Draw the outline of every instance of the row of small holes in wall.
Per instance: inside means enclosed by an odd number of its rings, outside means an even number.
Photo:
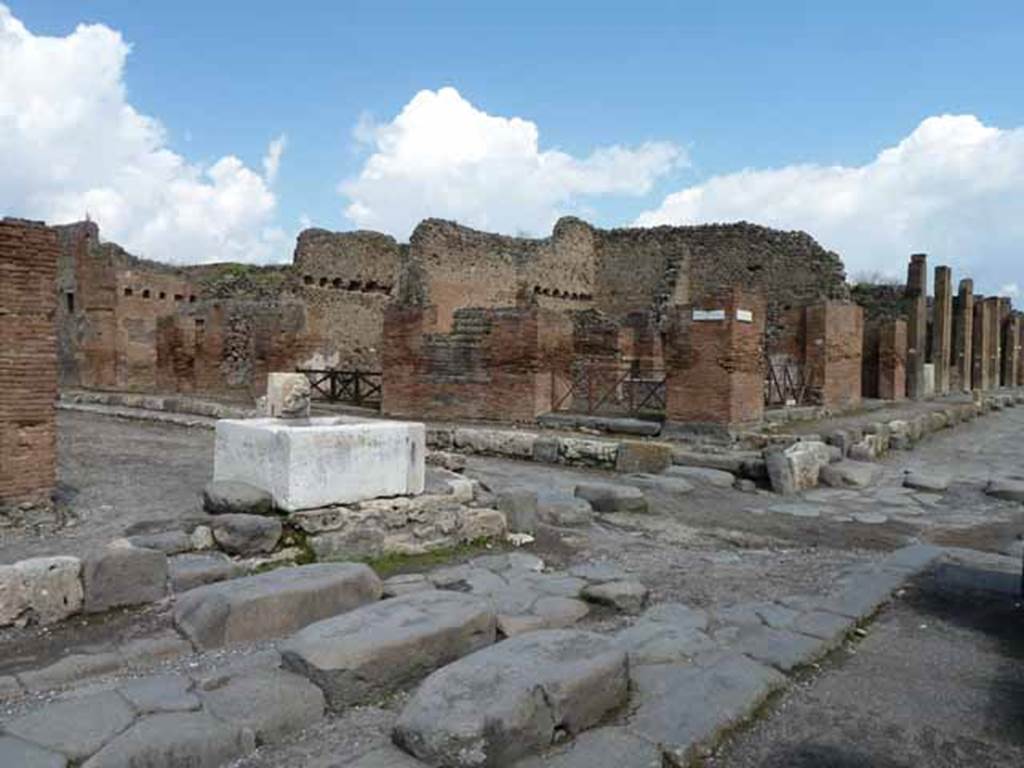
[[[364,284],[360,281],[352,280],[347,282],[339,278],[335,278],[329,282],[327,277],[321,277],[318,282],[312,275],[307,275],[302,279],[305,285],[310,286],[317,284],[321,287],[327,288],[329,284],[333,289],[361,292],[370,292],[391,293],[391,286],[381,285],[372,280]]]
[[[592,295],[585,293],[573,293],[555,290],[538,286],[534,286],[533,292],[540,295],[566,299],[579,300],[584,300],[588,301],[592,299]]]
[[[140,296],[144,299],[151,299],[151,293],[149,289],[143,289]],[[126,297],[132,297],[135,291],[131,288],[124,288],[123,295]],[[185,297],[180,294],[174,294],[174,301],[184,301]],[[166,300],[166,292],[159,292],[158,299],[161,300]],[[196,301],[196,297],[193,295],[189,295],[187,300],[191,303]]]

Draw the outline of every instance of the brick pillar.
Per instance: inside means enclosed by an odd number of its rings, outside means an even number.
[[[959,284],[959,290],[954,309],[951,390],[967,392],[971,391],[972,365],[972,348],[974,309],[973,280],[964,278]]]
[[[862,345],[864,326],[863,308],[851,302],[827,301],[807,308],[804,364],[813,386],[818,387],[821,394],[821,405],[832,408],[856,407],[861,401],[861,379]]]
[[[1020,343],[1021,317],[1017,314],[1011,314],[1006,320],[1003,327],[1003,352],[1002,361],[1003,365],[1002,378],[1003,387],[1015,387],[1019,385],[1018,374],[1020,363]]]
[[[950,389],[950,371],[952,332],[952,290],[951,269],[946,266],[937,266],[934,271],[934,293],[932,335],[932,361],[934,368],[936,394],[941,395],[947,394]]]
[[[906,294],[911,304],[908,321],[907,382],[907,396],[912,399],[921,399],[925,393],[925,381],[924,368],[926,356],[927,336],[927,256],[923,254],[913,254],[909,265]]]
[[[763,417],[765,376],[764,361],[764,345],[766,304],[763,296],[736,290],[689,305],[669,307],[665,347],[666,377],[666,419],[676,422],[730,425],[757,422]]]
[[[59,247],[56,233],[41,223],[4,218],[0,223],[0,528],[5,512],[13,513],[15,506],[25,504],[48,508],[56,474],[55,400],[57,391],[56,282]]]
[[[906,393],[907,324],[905,320],[898,319],[883,323],[879,331],[878,350],[878,398],[890,400],[905,400]]]
[[[972,353],[972,374],[971,385],[974,390],[986,390],[990,388],[989,369],[987,357],[989,347],[990,317],[993,306],[982,297],[978,296],[974,306]]]
[[[990,388],[997,389],[1001,386],[1002,329],[1002,321],[1004,314],[1004,300],[998,297],[993,297],[985,300],[993,306],[989,317],[989,345],[987,359],[988,363]]]

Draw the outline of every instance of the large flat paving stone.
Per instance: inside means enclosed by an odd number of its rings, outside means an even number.
[[[206,711],[218,719],[252,732],[258,745],[274,743],[291,734],[317,722],[323,717],[325,706],[324,696],[319,689],[303,677],[281,669],[257,669],[240,672],[218,682],[200,693]]]
[[[466,593],[432,590],[417,592],[364,606],[348,613],[310,625],[283,643],[280,648],[285,666],[313,681],[325,694],[332,709],[367,703],[418,681],[435,670],[496,641],[496,613],[487,599]]]
[[[217,768],[256,749],[252,733],[202,712],[156,714],[142,718],[84,763],[82,768],[124,768],[128,766],[144,768]]]
[[[0,736],[0,766],[8,766],[20,768],[66,768],[68,760],[62,755],[48,751],[13,737],[5,736]]]
[[[633,734],[621,727],[605,727],[587,731],[572,741],[554,748],[542,755],[524,759],[516,764],[516,768],[663,768],[662,754],[655,744]]]
[[[578,484],[575,488],[574,495],[590,503],[594,510],[602,513],[625,512],[646,512],[648,507],[646,499],[640,489],[631,486],[592,482]]]
[[[393,734],[396,743],[424,762],[459,768],[478,766],[500,768],[551,746],[559,734],[575,735],[597,723],[609,712],[625,704],[628,696],[628,666],[625,652],[615,646],[611,639],[591,633],[569,630],[549,630],[520,635],[470,655],[431,674],[418,689],[400,715]]]
[[[204,586],[185,592],[178,597],[174,614],[176,625],[200,648],[213,648],[233,643],[259,640],[288,635],[309,624],[351,610],[381,597],[383,586],[374,571],[364,564],[336,563],[284,568],[262,574]]]
[[[986,488],[985,493],[989,496],[1003,500],[1024,503],[1024,481],[1013,479],[992,479]]]
[[[682,767],[689,765],[701,746],[712,742],[725,729],[749,716],[771,692],[784,684],[786,678],[778,672],[744,656],[734,655],[721,658],[707,666],[654,665],[637,667],[631,671],[638,707],[629,720],[628,728],[630,732],[659,745],[668,765]]]
[[[3,725],[3,730],[9,734],[53,752],[57,752],[74,761],[80,761],[92,755],[112,738],[130,726],[135,718],[135,712],[123,698],[115,692],[109,691],[74,699],[54,702]]]

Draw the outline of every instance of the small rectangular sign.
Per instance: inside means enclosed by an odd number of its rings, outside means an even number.
[[[753,312],[749,310],[737,309],[736,312],[736,317],[737,321],[747,323],[753,323]]]
[[[692,312],[692,319],[695,321],[717,321],[725,319],[725,310],[698,310],[694,309]]]

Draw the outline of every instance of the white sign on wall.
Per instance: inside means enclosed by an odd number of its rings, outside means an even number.
[[[694,309],[692,312],[692,319],[695,321],[716,321],[725,320],[726,315],[724,310],[700,310]]]
[[[753,323],[753,313],[751,310],[737,309],[736,312],[736,320],[740,322],[749,323]]]

